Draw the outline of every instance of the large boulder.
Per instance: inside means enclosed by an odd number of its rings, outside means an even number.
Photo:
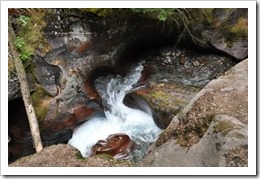
[[[224,115],[217,115],[213,120],[209,128],[205,134],[200,141],[189,148],[187,147],[182,147],[173,139],[162,145],[156,149],[151,153],[143,159],[139,166],[166,167],[227,167],[225,166],[234,167],[248,167],[248,142],[247,140],[248,136],[247,125],[243,124],[238,120],[232,117]]]
[[[248,78],[248,60],[245,60],[240,63],[228,71],[224,75],[217,79],[212,81],[204,88],[175,116],[170,124],[160,136],[153,147],[154,147],[141,163],[142,166],[159,165],[175,166],[179,165],[184,166],[200,166],[204,165],[211,166],[247,166],[247,141],[248,101],[248,86],[247,82]],[[189,153],[185,154],[189,147],[190,148]],[[201,160],[201,158],[204,154],[205,151],[205,157]],[[239,152],[241,157],[236,158]],[[210,158],[215,158],[214,161],[210,161]],[[174,155],[172,155],[172,151],[176,151]],[[178,154],[185,157],[178,157]],[[215,149],[211,147],[215,145]],[[190,161],[186,163],[184,160]],[[189,160],[194,159],[194,161]]]
[[[163,128],[167,127],[174,116],[204,87],[212,80],[222,75],[233,66],[236,64],[232,59],[224,56],[206,53],[199,53],[187,49],[165,48],[155,51],[152,55],[148,56],[147,61],[144,65],[150,70],[150,74],[148,77],[148,84],[145,89],[137,90],[137,93],[147,100],[149,104],[157,114],[160,114],[160,127]]]

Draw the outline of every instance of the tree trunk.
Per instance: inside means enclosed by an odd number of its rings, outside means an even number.
[[[14,62],[17,74],[20,84],[21,91],[25,107],[29,122],[31,132],[34,146],[37,152],[41,151],[43,148],[39,130],[39,126],[38,123],[32,103],[30,96],[30,93],[26,77],[26,75],[23,64],[13,44],[15,39],[15,35],[11,22],[10,17],[9,19],[9,27],[8,44],[10,48],[10,52]]]

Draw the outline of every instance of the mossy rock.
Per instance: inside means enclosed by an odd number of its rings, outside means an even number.
[[[17,31],[17,37],[15,41],[15,45],[18,49],[20,53],[20,57],[23,61],[27,61],[31,59],[31,57],[39,48],[40,44],[46,47],[41,49],[47,49],[46,53],[48,52],[49,46],[44,36],[43,31],[47,24],[45,23],[46,11],[48,10],[42,9],[38,10],[22,9],[23,10],[17,9],[22,12],[19,17],[19,18],[16,19],[15,24],[18,26]]]
[[[77,151],[75,154],[75,157],[79,160],[84,160],[82,161],[86,160],[86,158],[82,156],[81,152],[78,150]]]
[[[214,127],[214,128],[213,132],[216,133],[220,133],[225,136],[227,133],[234,129],[234,123],[233,123],[229,121],[221,121],[217,123]]]
[[[8,60],[8,74],[9,76],[11,72],[12,73],[16,71],[15,66],[13,60],[9,59]]]
[[[247,38],[248,36],[248,18],[246,17],[240,17],[237,21],[230,29],[230,31],[231,35],[232,35],[239,38]]]
[[[36,90],[31,96],[32,101],[33,105],[36,115],[37,118],[39,122],[43,122],[47,114],[48,110],[49,103],[51,99],[51,98],[45,90],[40,86],[38,86]]]

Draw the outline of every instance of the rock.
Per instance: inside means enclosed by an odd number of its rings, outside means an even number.
[[[152,116],[156,125],[160,128],[162,129],[166,128],[166,124],[165,126],[163,119],[162,121],[162,116],[154,111],[154,109],[150,108],[149,103],[140,95],[133,93],[128,93],[130,94],[126,94],[125,98],[123,100],[124,105],[125,105],[130,108],[137,109],[143,111],[148,114]],[[139,94],[139,91],[138,92]]]
[[[17,76],[12,79],[8,78],[8,101],[10,101],[21,97],[22,95],[21,96],[20,84]]]
[[[67,128],[71,128],[72,130],[79,125],[85,122],[94,116],[99,115],[104,115],[101,107],[93,101],[90,101],[86,104],[82,104],[79,100],[78,103],[74,102],[75,103],[70,103],[69,105],[64,107],[62,111],[58,114],[56,114],[55,118],[50,118],[45,120],[42,124],[43,128],[50,130],[54,132],[57,132]],[[49,114],[51,115],[46,115],[53,117],[53,115]]]
[[[11,101],[19,98],[22,97],[20,86],[20,83],[15,69],[13,64],[9,58],[8,63],[8,65],[13,67],[8,67],[8,101]],[[32,74],[30,73],[28,73],[29,70],[27,70],[26,79],[27,77],[27,81],[29,88],[30,92],[31,92],[35,91],[36,87],[35,82],[35,80]]]
[[[137,16],[132,17],[124,21],[118,21],[118,18],[104,17],[99,17],[94,14],[86,16],[78,11],[72,9],[67,12],[60,10],[61,14],[49,14],[45,33],[48,43],[52,48],[44,58],[39,58],[37,62],[32,64],[36,66],[33,71],[38,83],[53,97],[47,115],[48,121],[43,122],[44,125],[39,126],[50,130],[42,136],[49,139],[44,141],[49,145],[58,142],[64,142],[69,138],[74,127],[87,120],[93,116],[98,114],[102,115],[99,98],[98,94],[93,90],[91,85],[88,80],[92,71],[101,66],[108,66],[120,74],[124,74],[128,70],[130,66],[140,60],[138,57],[143,56],[146,51],[157,49],[162,45],[174,44],[175,31],[169,32],[157,21],[151,20]],[[164,69],[160,64],[155,65],[156,70],[150,73],[150,67],[143,71],[141,80],[136,85],[145,85],[152,73],[159,74],[152,77],[151,80],[156,82],[155,84],[162,79],[169,79],[168,83],[173,83],[173,89],[177,84],[186,85],[203,86],[211,79],[215,78],[220,71],[224,71],[234,64],[219,63],[230,61],[226,58],[219,58],[216,60],[208,60],[212,64],[203,66],[203,63],[198,59],[200,66],[193,69],[188,56],[184,61],[177,59],[182,52],[177,50],[172,59],[172,51],[168,51],[167,64]],[[156,99],[153,104],[156,107],[162,102],[165,114],[164,128],[168,125],[173,115],[179,111],[195,93],[194,90],[190,93],[182,95],[183,92],[173,91],[173,96],[177,96],[178,105],[172,105],[170,91],[164,90],[162,96],[160,92],[164,87],[160,87],[155,93]],[[14,128],[21,125],[14,126],[12,130],[16,131],[15,135],[18,135],[20,130],[24,132],[18,140],[18,145],[22,146],[23,142],[25,146],[31,142],[28,131],[24,129],[17,130]],[[28,147],[20,147],[21,153],[31,151],[32,146]],[[16,90],[10,90],[11,97],[17,94],[17,84],[12,85]],[[174,62],[175,58],[180,61],[180,64]],[[232,52],[236,55],[239,48]],[[166,76],[160,76],[160,70]],[[89,104],[97,106],[91,108]],[[37,55],[44,55],[42,52]],[[174,76],[171,79],[167,76]],[[94,105],[91,100],[95,100]],[[205,41],[208,40],[205,35]],[[163,96],[167,97],[166,101]],[[181,97],[185,98],[184,102]],[[186,92],[190,90],[182,90]]]
[[[141,89],[136,92],[145,98],[156,113],[162,115],[160,117],[163,121],[162,126],[167,127],[170,122],[175,115],[212,79],[216,78],[236,64],[230,59],[226,57],[206,54],[198,54],[193,52],[189,50],[180,50],[173,48],[172,51],[175,51],[179,56],[174,59],[172,65],[164,66],[160,65],[160,61],[156,57],[160,56],[164,50],[169,51],[169,48],[164,48],[159,51],[147,59],[151,60],[144,64],[150,69],[151,73],[149,77],[149,84],[146,89]],[[199,66],[195,67],[191,63],[196,60],[199,64]],[[184,60],[183,65],[179,64],[179,61],[183,58]]]
[[[60,86],[60,80],[62,73],[59,67],[50,65],[43,59],[34,58],[32,61],[32,62],[34,66],[33,72],[37,81],[51,96],[55,96],[58,95],[58,90],[57,86]]]
[[[114,161],[112,157],[108,157],[104,155],[100,155],[86,159],[82,157],[78,151],[73,147],[69,145],[63,144],[57,144],[59,145],[54,145],[44,148],[41,152],[28,156],[22,158],[10,164],[9,163],[9,167],[126,167],[132,166],[134,165],[127,161],[121,161],[115,160]]]
[[[213,80],[200,91],[172,120],[172,121],[159,137],[156,143],[157,148],[147,155],[147,160],[145,159],[142,165],[156,165],[185,166],[247,166],[247,133],[248,111],[248,60],[244,60],[229,70],[222,76],[215,80]],[[159,162],[150,162],[155,159]],[[185,154],[190,147],[189,153]],[[177,158],[172,158],[169,156],[174,156]],[[237,156],[241,153],[241,157]],[[177,156],[185,156],[183,158]]]
[[[154,114],[153,116],[154,120],[158,127],[164,129],[168,126],[174,115],[178,113],[195,95],[198,91],[199,93],[200,88],[197,88],[183,85],[174,83],[158,83],[160,84],[156,84],[153,86],[148,88],[145,93],[142,93],[142,90],[137,90],[136,92],[141,95],[144,99],[148,101],[147,105],[151,106],[152,110]],[[139,100],[134,103],[136,107],[137,105],[138,107]],[[141,110],[146,105],[141,105]]]
[[[147,85],[149,81],[149,78],[151,74],[151,69],[149,67],[145,66],[144,65],[142,72],[141,71],[141,76],[137,83],[133,84],[132,86],[135,88]]]
[[[92,148],[92,154],[90,155],[107,154],[112,156],[116,159],[123,159],[127,158],[131,151],[134,149],[135,145],[135,144],[128,135],[122,133],[119,133],[115,134],[109,135],[107,139],[105,140],[99,140]]]
[[[181,147],[173,138],[167,142],[151,152],[140,162],[139,166],[143,167],[147,166],[152,167],[215,167],[224,167],[228,166],[239,167],[248,167],[248,144],[247,126],[238,120],[232,117],[224,115],[217,115],[213,120],[209,128],[205,134],[200,141],[196,144],[189,148],[185,147]]]
[[[194,61],[193,60],[192,65],[196,67],[200,65],[198,61]]]
[[[206,28],[200,32],[202,32],[202,40],[211,44],[215,48],[224,52],[234,57],[239,60],[242,60],[248,57],[248,10],[242,8],[240,9],[215,9],[211,11],[206,12],[208,18],[207,19],[210,24],[210,28]]]

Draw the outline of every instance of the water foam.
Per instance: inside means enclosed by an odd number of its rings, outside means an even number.
[[[69,141],[69,145],[70,144],[78,149],[84,157],[88,157],[91,153],[91,147],[96,144],[97,140],[104,140],[111,134],[120,133],[124,133],[130,136],[130,138],[136,142],[137,146],[136,150],[132,153],[132,159],[139,160],[145,153],[145,151],[150,144],[156,140],[158,136],[161,131],[155,124],[151,115],[140,110],[134,109],[128,107],[123,104],[123,100],[126,94],[132,91],[132,85],[136,83],[140,79],[143,68],[142,63],[139,63],[138,65],[130,69],[129,73],[125,77],[117,76],[113,75],[104,77],[96,81],[96,88],[102,99],[105,107],[107,105],[107,109],[105,112],[105,117],[95,117],[78,127],[74,132],[72,137]]]

